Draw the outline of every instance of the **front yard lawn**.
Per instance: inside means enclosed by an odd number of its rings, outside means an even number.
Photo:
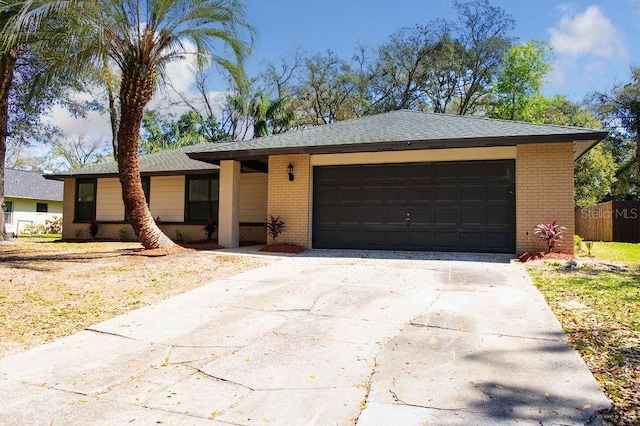
[[[603,417],[613,424],[628,425],[640,425],[640,244],[605,243],[599,242],[594,245],[592,253],[596,258],[578,257],[578,261],[584,264],[575,270],[564,268],[564,262],[548,260],[528,263],[527,268],[534,282],[545,297],[565,330],[572,345],[579,351],[601,386],[613,403],[613,409]]]
[[[23,350],[81,330],[90,325],[195,288],[217,279],[223,278],[276,261],[278,258],[239,256],[213,252],[188,250],[166,256],[149,257],[130,254],[141,247],[139,243],[104,242],[66,243],[30,238],[0,245],[0,343],[0,357],[9,353]]]

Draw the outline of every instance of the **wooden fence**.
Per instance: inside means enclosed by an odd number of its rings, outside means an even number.
[[[633,243],[640,242],[640,202],[636,201],[611,201],[586,207],[575,211],[575,224],[576,234],[585,240],[598,241],[633,242]]]

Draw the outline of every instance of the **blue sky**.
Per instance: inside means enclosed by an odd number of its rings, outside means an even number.
[[[557,0],[490,0],[491,4],[502,8],[515,19],[516,23],[512,36],[523,42],[534,39],[546,41],[554,48],[553,70],[543,91],[548,95],[561,94],[580,102],[589,93],[610,89],[613,85],[628,82],[630,78],[630,64],[640,65],[640,0],[609,0],[564,2]],[[257,30],[257,38],[247,65],[247,72],[252,76],[256,75],[267,60],[276,61],[298,49],[313,54],[331,49],[345,60],[352,57],[358,45],[374,48],[382,44],[399,28],[427,23],[437,18],[454,19],[456,15],[451,0],[246,0],[248,18]],[[85,135],[110,140],[110,132],[107,118],[91,112],[85,119],[74,118],[60,107],[55,107],[50,117],[69,136]],[[166,68],[169,78],[177,89],[188,97],[197,96],[193,87],[193,74],[189,71],[190,63],[177,61]],[[168,112],[180,113],[180,107],[167,108],[167,91],[160,91],[148,107]],[[212,73],[212,90],[225,90],[225,80],[219,75]]]
[[[562,94],[579,101],[588,93],[609,88],[614,84],[628,81],[630,77],[629,64],[640,65],[640,0],[561,1],[547,0],[490,0],[490,4],[502,8],[515,19],[516,25],[512,35],[522,43],[533,39],[548,41],[554,48],[554,71],[549,77],[544,90],[547,95]],[[249,63],[249,72],[255,73],[264,60],[276,60],[298,48],[311,54],[331,49],[346,59],[350,58],[359,44],[372,48],[380,45],[398,28],[426,23],[437,18],[453,19],[456,15],[451,0],[314,0],[253,0],[246,3],[249,18],[258,31],[254,52]]]

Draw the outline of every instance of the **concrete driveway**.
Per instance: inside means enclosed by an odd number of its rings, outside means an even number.
[[[610,405],[579,355],[569,348],[560,326],[522,268],[499,256],[444,255],[417,253],[311,251],[201,288],[96,325],[88,330],[0,361],[0,425],[235,424],[347,425],[432,424],[583,424]]]

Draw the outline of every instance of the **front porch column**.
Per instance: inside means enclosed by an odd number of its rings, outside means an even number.
[[[218,243],[223,246],[230,248],[239,246],[239,203],[240,181],[240,162],[231,160],[223,160],[220,164],[219,203],[218,234]]]

